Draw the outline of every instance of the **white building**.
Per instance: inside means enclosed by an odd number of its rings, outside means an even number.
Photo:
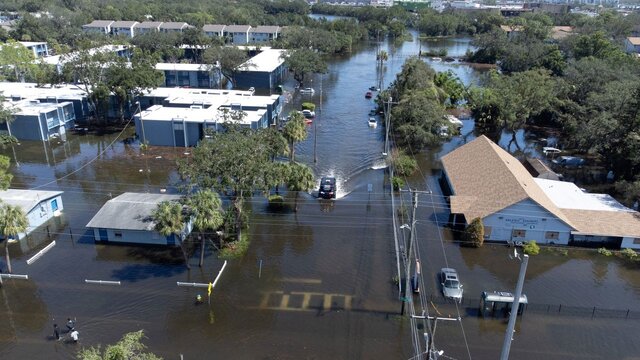
[[[139,23],[134,26],[134,31],[136,36],[151,32],[159,32],[160,30],[160,26],[164,23],[160,22],[144,21],[146,22]]]
[[[250,25],[227,25],[224,30],[225,35],[227,38],[229,43],[237,45],[243,45],[249,43],[249,34],[251,27]]]
[[[132,39],[135,35],[134,29],[137,24],[140,24],[136,21],[115,21],[111,26],[111,33],[116,36],[124,36]]]
[[[480,137],[442,157],[443,170],[443,180],[451,194],[450,205],[453,223],[466,225],[476,218],[482,219],[485,229],[485,239],[493,241],[518,242],[533,240],[543,244],[582,245],[594,245],[605,244],[609,246],[640,249],[640,214],[623,206],[608,195],[584,193],[573,184],[564,182],[533,178],[520,162],[504,150],[484,136]]]
[[[6,204],[19,207],[27,217],[28,223],[27,230],[23,233],[14,235],[19,239],[21,239],[46,222],[54,216],[59,216],[63,208],[61,196],[63,192],[59,191],[30,190],[14,189],[9,189],[4,191],[0,191],[0,201]]]
[[[185,22],[163,22],[159,27],[159,31],[167,33],[176,32],[180,33],[184,30],[191,27],[190,25],[189,25]]]
[[[207,36],[216,37],[224,37],[224,31],[226,27],[226,25],[214,24],[208,24],[203,26],[203,31]]]
[[[112,20],[95,20],[88,24],[83,25],[82,28],[84,32],[93,33],[99,33],[107,35],[111,33],[111,25],[115,22]]]
[[[278,38],[280,31],[280,26],[258,26],[254,28],[251,28],[249,33],[250,37],[250,43],[261,43],[270,42]]]
[[[22,42],[18,42],[33,52],[35,58],[37,58],[49,56],[49,51],[47,42],[32,42],[20,41]]]

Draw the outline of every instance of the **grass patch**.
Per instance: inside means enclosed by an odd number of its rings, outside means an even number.
[[[542,250],[546,253],[554,255],[564,256],[568,256],[570,254],[569,253],[568,249],[561,248],[555,247],[546,247]]]
[[[240,239],[232,242],[226,243],[224,247],[220,250],[219,255],[219,259],[229,260],[242,258],[246,253],[248,249],[250,242],[248,236],[246,232],[242,232]]]

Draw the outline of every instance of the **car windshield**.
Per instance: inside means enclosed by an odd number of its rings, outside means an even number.
[[[444,286],[448,288],[452,288],[456,289],[460,287],[459,282],[456,280],[446,280],[444,284]]]
[[[330,191],[332,187],[330,184],[326,184],[322,186],[322,190],[326,191]]]

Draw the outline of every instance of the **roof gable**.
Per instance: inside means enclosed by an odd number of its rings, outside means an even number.
[[[449,153],[441,158],[445,172],[451,185],[453,193],[452,202],[459,203],[458,207],[469,221],[477,217],[482,218],[528,198],[537,203],[565,223],[573,227],[570,221],[563,213],[546,195],[519,161],[483,135],[471,142]],[[464,196],[469,203],[464,206],[460,205],[459,196]]]
[[[17,206],[21,208],[25,214],[27,214],[40,203],[47,200],[62,194],[62,191],[27,190],[25,189],[8,189],[4,191],[0,191],[0,201],[13,206]]]

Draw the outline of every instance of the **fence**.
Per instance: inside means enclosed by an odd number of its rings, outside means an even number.
[[[599,307],[574,306],[563,304],[552,304],[528,303],[524,315],[525,316],[530,313],[569,316],[574,316],[596,318],[614,318],[623,319],[640,320],[640,309],[610,309]],[[467,316],[479,316],[479,311],[480,299],[476,298],[464,298],[459,305]],[[453,300],[443,298],[442,296],[432,294],[428,298],[429,302],[437,307],[442,306],[453,305]]]

